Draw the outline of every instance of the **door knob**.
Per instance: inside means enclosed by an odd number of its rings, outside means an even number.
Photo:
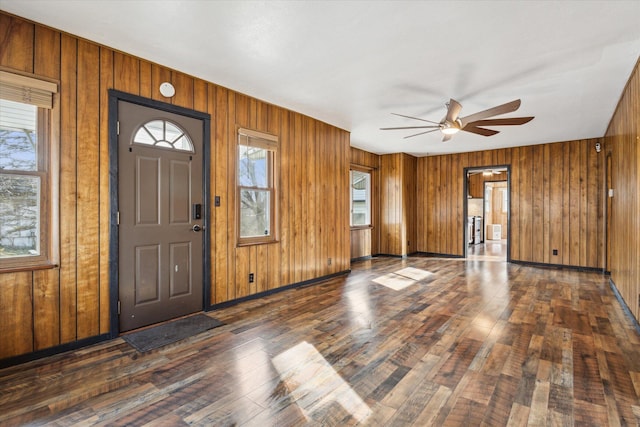
[[[192,227],[192,231],[196,232],[200,232],[202,229],[202,227],[200,225],[196,224]]]

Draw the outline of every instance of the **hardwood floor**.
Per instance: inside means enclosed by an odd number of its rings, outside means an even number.
[[[507,255],[507,239],[501,240],[486,240],[482,243],[469,245],[467,249],[467,259],[473,260],[496,261],[506,261]]]
[[[413,426],[530,425],[599,426],[638,425],[640,421],[640,336],[610,290],[607,278],[596,273],[537,268],[506,263],[411,257],[407,259],[383,258],[354,263],[352,274],[316,285],[290,290],[209,313],[228,324],[150,353],[139,354],[121,339],[0,370],[0,425],[196,425],[237,426],[358,425]]]

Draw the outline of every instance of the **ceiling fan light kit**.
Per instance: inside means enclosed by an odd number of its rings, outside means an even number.
[[[472,133],[484,136],[491,136],[500,132],[498,131],[484,127],[485,126],[497,126],[520,125],[527,123],[533,119],[533,116],[527,117],[522,117],[491,119],[491,117],[508,113],[515,111],[520,107],[521,100],[519,99],[460,118],[459,114],[463,106],[454,99],[450,99],[449,103],[446,104],[447,110],[446,116],[439,122],[435,122],[428,120],[410,116],[395,113],[391,113],[401,117],[432,123],[432,125],[418,126],[411,126],[387,128],[381,128],[381,130],[422,129],[429,129],[418,133],[404,137],[404,139],[440,130],[443,135],[443,142],[450,140],[452,136],[461,130]]]

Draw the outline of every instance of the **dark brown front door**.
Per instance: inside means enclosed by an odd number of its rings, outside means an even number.
[[[126,331],[203,310],[203,235],[201,231],[204,223],[203,188],[203,122],[199,120],[119,100],[118,107],[119,132],[118,136],[119,274],[120,331]]]

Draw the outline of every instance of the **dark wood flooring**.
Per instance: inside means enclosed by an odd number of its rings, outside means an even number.
[[[300,425],[469,426],[529,425],[534,426],[631,426],[640,424],[640,336],[614,296],[605,276],[595,273],[540,268],[488,261],[412,257],[406,260],[383,258],[355,263],[349,276],[276,294],[209,313],[228,324],[147,354],[139,354],[120,338],[93,346],[0,370],[0,425],[132,425],[296,426]]]

